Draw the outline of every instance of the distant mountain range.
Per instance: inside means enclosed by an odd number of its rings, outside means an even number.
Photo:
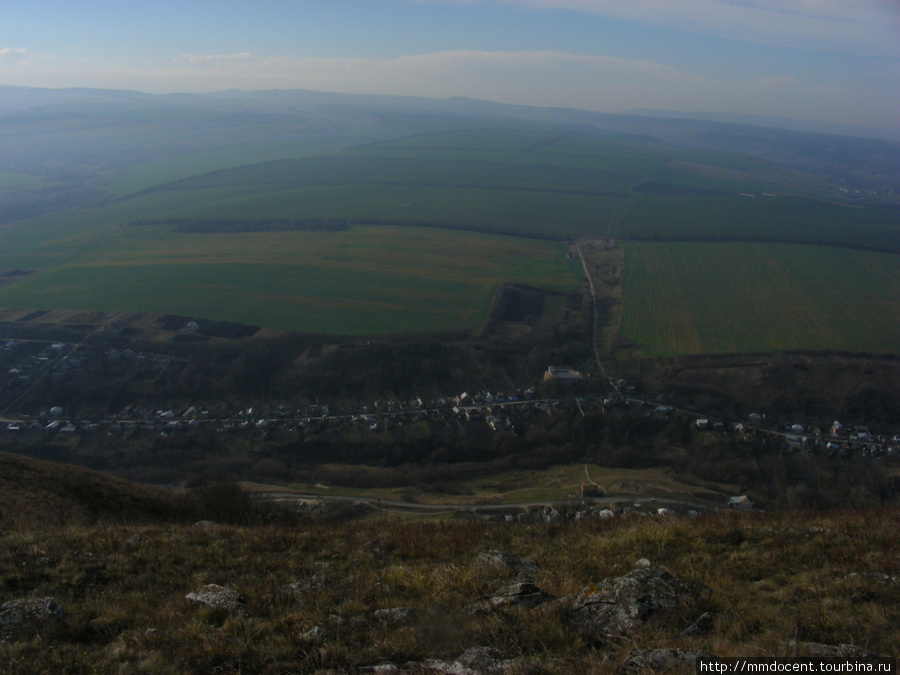
[[[880,194],[896,194],[899,190],[900,142],[855,135],[853,130],[782,118],[702,112],[681,113],[640,109],[617,115],[574,109],[513,105],[461,97],[442,99],[402,96],[341,94],[306,90],[228,91],[203,94],[151,94],[134,91],[77,88],[59,89],[0,86],[0,140],[4,148],[0,170],[48,175],[77,167],[81,181],[91,171],[120,173],[125,166],[171,154],[249,143],[279,144],[283,139],[308,139],[308,154],[423,133],[493,126],[524,129],[555,127],[562,133],[578,131],[615,136],[627,144],[736,151],[784,168],[826,176],[839,176],[854,188]]]
[[[752,126],[790,131],[871,138],[878,135],[878,131],[866,128],[771,116],[704,111],[678,111],[647,109],[632,109],[619,115],[567,108],[556,108],[506,104],[464,97],[440,99],[406,96],[346,94],[303,90],[260,90],[254,91],[232,90],[201,94],[150,94],[137,91],[82,88],[52,89],[0,85],[0,114],[49,106],[105,103],[114,104],[135,103],[164,106],[171,105],[252,109],[261,112],[289,112],[304,109],[348,105],[376,110],[389,109],[411,113],[503,118],[571,125],[584,125],[602,128],[619,128],[645,124],[647,119],[714,122],[733,125]],[[881,138],[900,142],[900,137],[888,130],[882,130]]]

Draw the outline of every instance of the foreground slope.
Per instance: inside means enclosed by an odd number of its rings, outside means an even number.
[[[692,519],[669,516],[628,516],[537,526],[477,521],[412,522],[387,516],[347,523],[300,522],[237,525],[153,523],[59,527],[48,521],[3,530],[0,540],[0,602],[52,598],[63,610],[30,631],[6,629],[6,642],[0,645],[0,666],[8,672],[317,672],[353,672],[376,665],[416,663],[403,672],[420,672],[429,658],[451,663],[472,647],[495,648],[517,673],[614,672],[628,659],[653,649],[694,650],[720,656],[900,656],[900,588],[894,564],[900,554],[900,516],[894,507],[829,512],[728,513]],[[630,607],[626,588],[652,580],[655,590],[641,598],[643,619],[584,617],[591,600],[617,587],[621,594],[611,606]],[[55,476],[51,466],[32,464],[37,486]],[[69,504],[74,509],[90,497],[73,495]],[[693,672],[693,659],[688,659],[677,672]]]
[[[173,518],[183,513],[183,507],[170,493],[141,484],[117,479],[87,469],[0,452],[0,530],[6,532],[18,529],[29,529],[53,523],[62,527],[78,526],[100,522],[131,522],[136,520],[157,521]]]

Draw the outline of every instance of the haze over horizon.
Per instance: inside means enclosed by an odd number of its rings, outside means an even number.
[[[309,89],[328,92],[408,95],[441,98],[462,96],[516,104],[576,108],[611,113],[640,109],[755,115],[795,119],[900,137],[900,6],[892,0],[861,0],[852,4],[833,0],[688,0],[676,4],[662,0],[420,0],[217,2],[210,0],[113,3],[105,0],[57,1],[8,5],[0,31],[0,84],[54,88],[81,87],[136,90],[154,93],[198,93],[236,89]]]

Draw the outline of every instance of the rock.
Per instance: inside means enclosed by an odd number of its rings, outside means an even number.
[[[706,634],[712,631],[714,626],[715,616],[710,612],[705,612],[681,633],[686,636]]]
[[[867,572],[857,573],[855,572],[847,575],[847,579],[855,580],[858,579],[868,581],[880,586],[886,586],[897,581],[897,579],[886,573],[874,572]]]
[[[301,641],[310,642],[315,642],[320,640],[327,636],[327,631],[324,627],[316,626],[299,636]]]
[[[571,624],[579,631],[596,638],[605,638],[629,634],[651,616],[659,612],[671,610],[697,599],[698,591],[691,585],[659,567],[633,570],[625,576],[607,578],[598,585],[586,587],[573,603],[570,615]]]
[[[306,591],[323,589],[326,583],[326,579],[318,574],[314,574],[303,581],[293,582],[282,587],[283,591],[293,594],[298,594]]]
[[[549,509],[542,515],[541,520],[544,523],[558,523],[564,520],[563,514],[557,510],[553,508]]]
[[[381,582],[375,582],[367,591],[368,595],[386,595],[392,593],[392,588],[388,585]]]
[[[813,642],[793,641],[788,641],[788,647],[792,655],[810,657],[835,658],[862,659],[868,659],[877,658],[877,655],[852,645],[831,645]]]
[[[652,564],[650,560],[646,558],[642,558],[634,562],[633,567],[637,569],[644,569],[648,568],[652,566]]]
[[[63,610],[52,596],[38,599],[17,599],[2,603],[0,607],[0,641],[27,639],[37,634],[45,636],[60,626],[63,618]]]
[[[484,647],[473,647],[468,649],[461,655],[456,660],[452,665],[461,667],[446,672],[459,673],[459,675],[505,673],[520,666],[520,660],[508,660],[504,658],[502,653],[496,649]]]
[[[487,613],[499,609],[516,608],[532,609],[552,599],[536,586],[531,578],[526,576],[519,576],[511,583],[501,588],[495,593],[477,600],[468,606],[466,610],[472,613]]]
[[[405,607],[394,607],[375,611],[373,615],[376,620],[393,625],[409,622],[416,618],[415,612],[411,608]]]
[[[454,661],[450,662],[435,660],[428,660],[421,662],[412,662],[401,665],[391,664],[382,664],[374,666],[363,667],[358,671],[368,673],[401,673],[411,675],[431,674],[436,675],[504,675],[523,672],[525,663],[522,659],[506,659],[499,650],[483,647],[473,647],[468,649]]]
[[[224,609],[230,612],[246,613],[246,608],[244,602],[244,598],[235,590],[215,584],[209,584],[196,591],[186,595],[185,599],[190,602],[204,606]]]
[[[475,561],[476,566],[480,568],[506,568],[516,572],[531,574],[536,574],[540,567],[535,561],[524,559],[509,553],[497,550],[491,550],[479,553]]]
[[[693,672],[697,658],[714,659],[714,655],[699,650],[687,649],[654,649],[650,650],[635,650],[629,653],[622,665],[622,670],[626,671],[641,670],[661,671],[676,668],[685,672]]]

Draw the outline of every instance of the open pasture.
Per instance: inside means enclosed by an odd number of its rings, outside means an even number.
[[[550,171],[547,166],[470,160],[368,157],[339,154],[299,160],[291,160],[257,165],[211,174],[172,185],[169,189],[199,189],[254,185],[399,185],[448,187],[624,196],[635,180],[635,175],[608,169],[556,166]]]
[[[338,149],[337,140],[323,141],[280,139],[264,142],[249,142],[226,147],[201,150],[177,157],[143,162],[113,180],[107,189],[118,196],[123,196],[175,181],[187,179],[208,173],[246,165],[314,155]]]
[[[288,140],[282,151],[293,158],[238,166],[242,161],[276,158],[281,151],[259,127],[264,139],[140,164],[112,185],[123,196],[96,208],[54,212],[0,229],[0,270],[35,269],[39,272],[0,291],[0,306],[160,311],[304,331],[359,334],[478,327],[497,284],[517,283],[557,290],[575,289],[580,272],[559,245],[492,236],[506,234],[552,239],[570,236],[617,238],[626,241],[754,241],[812,243],[900,251],[900,222],[894,209],[832,204],[748,181],[742,171],[760,164],[739,153],[676,148],[648,139],[606,136],[547,125],[503,128],[499,127],[414,134],[299,159],[314,146]],[[874,258],[881,270],[896,270],[896,259],[841,251],[772,246],[767,248],[657,247],[629,243],[623,335],[645,346],[648,353],[684,353],[784,349],[900,350],[893,327],[885,327],[895,308],[878,294],[897,287],[894,278],[870,278]],[[179,234],[164,226],[124,227],[130,223],[171,218],[232,219],[340,219],[363,225],[342,233]],[[651,320],[642,298],[661,291],[703,295],[711,285],[703,274],[726,276],[733,298],[684,305]],[[772,298],[725,321],[719,320],[754,294]],[[845,277],[837,291],[822,280],[839,272]],[[804,301],[796,311],[788,299],[799,292]],[[649,254],[681,258],[646,262]],[[761,279],[781,292],[758,288]]]
[[[392,224],[425,225],[543,238],[560,238],[567,234],[578,235],[604,228],[620,206],[622,199],[608,196],[424,185],[317,185],[297,186],[274,184],[250,186],[239,190],[224,187],[198,190],[156,192],[98,210],[96,215],[109,225],[174,217],[215,218],[271,219],[347,219],[360,224]]]
[[[626,239],[699,241],[736,240],[822,244],[900,252],[900,213],[897,209],[852,206],[781,194],[771,197],[758,193],[754,197],[734,193],[702,195],[641,194],[617,223],[610,235]]]
[[[641,346],[647,355],[662,356],[682,354],[760,352],[799,350],[900,353],[900,256],[835,248],[757,243],[628,243],[625,248],[624,312],[620,334]]]
[[[454,329],[474,330],[480,324],[496,285],[509,281],[561,291],[575,290],[581,271],[559,244],[434,229],[418,230],[402,227],[354,228],[345,232],[287,232],[218,235],[170,233],[165,227],[116,228],[62,265],[37,273],[19,283],[0,290],[1,306],[166,312],[300,331],[346,334],[394,333]]]
[[[186,216],[199,217],[345,218],[360,222],[428,224],[530,236],[613,236],[621,239],[707,241],[735,240],[810,243],[900,251],[900,225],[896,209],[843,205],[794,194],[765,183],[752,181],[735,169],[758,168],[760,163],[735,153],[680,149],[646,143],[628,145],[620,140],[580,132],[475,129],[422,134],[349,148],[325,155],[247,165],[174,181],[98,210],[97,217],[116,225],[131,219]]]

